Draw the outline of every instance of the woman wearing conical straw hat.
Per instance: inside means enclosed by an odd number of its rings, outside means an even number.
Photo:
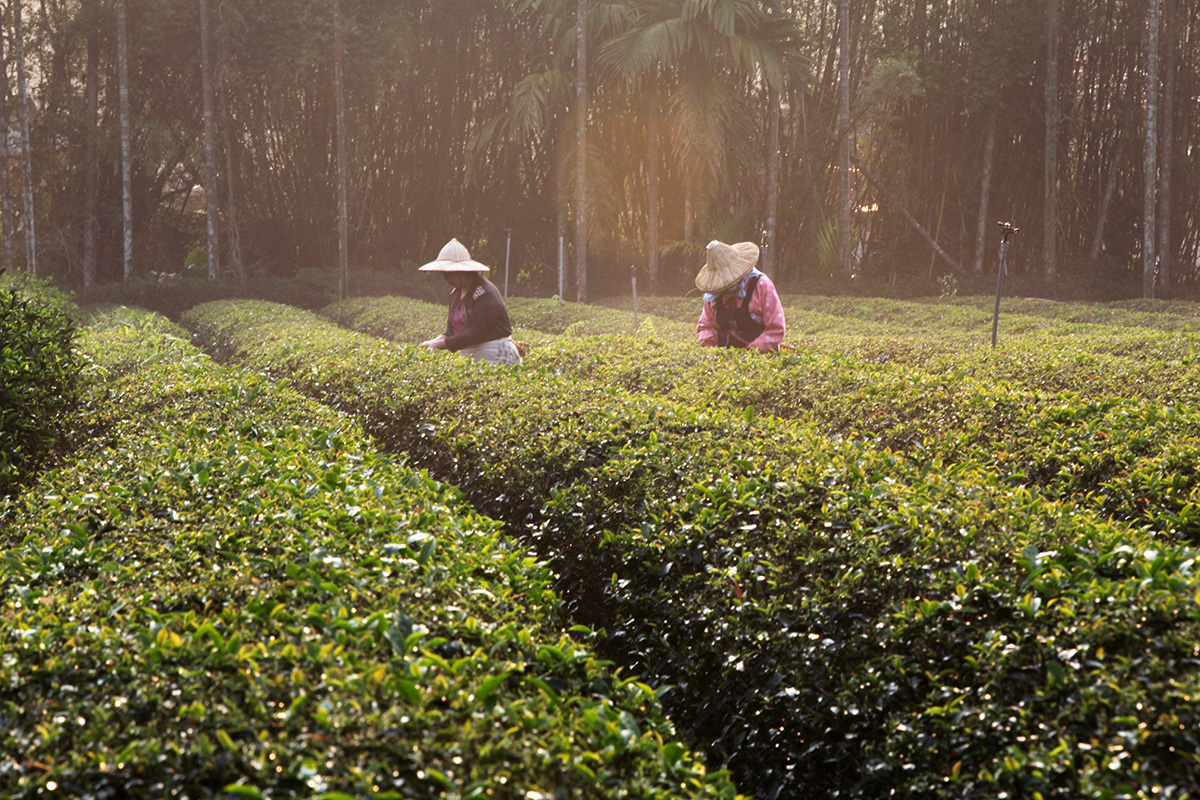
[[[471,259],[466,247],[453,238],[441,250],[437,259],[420,267],[420,271],[439,272],[452,288],[446,330],[432,339],[422,342],[421,346],[434,350],[444,349],[463,355],[497,364],[511,365],[522,363],[517,345],[511,338],[512,326],[499,290],[482,275],[490,268]]]
[[[755,268],[760,248],[750,241],[729,245],[715,240],[707,246],[706,264],[696,276],[696,285],[705,295],[697,330],[698,339],[702,346],[736,347],[768,352],[778,350],[786,332],[786,322],[779,296],[770,278]]]

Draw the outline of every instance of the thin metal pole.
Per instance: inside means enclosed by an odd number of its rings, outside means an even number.
[[[511,246],[511,229],[507,229],[506,255],[505,266],[504,297],[508,298],[509,277],[509,273]]]
[[[1006,257],[1010,236],[1019,230],[1006,222],[1000,222],[1002,233],[1002,239],[1000,251],[1000,260],[998,269],[996,294],[993,320],[991,344],[993,349],[997,346],[998,321],[1004,274],[1006,270]]]
[[[997,342],[999,312],[1005,266],[1005,256],[1007,248],[1007,238],[1001,242],[1001,249],[1000,264],[998,270],[997,285],[994,310],[991,343],[993,350],[996,346]]]
[[[563,236],[559,235],[558,260],[558,302],[562,302],[564,290],[564,247]]]
[[[631,278],[632,288],[633,310],[633,325],[635,333],[638,329],[638,315],[637,292],[637,288],[636,265],[631,265]]]

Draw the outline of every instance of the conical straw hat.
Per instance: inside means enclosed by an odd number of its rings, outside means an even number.
[[[730,288],[754,268],[759,256],[759,247],[750,241],[730,245],[714,240],[707,245],[706,263],[696,277],[695,284],[703,293],[718,294]]]
[[[437,260],[426,263],[419,268],[420,271],[465,272],[486,272],[491,268],[471,259],[468,250],[457,239],[453,238],[441,249]]]

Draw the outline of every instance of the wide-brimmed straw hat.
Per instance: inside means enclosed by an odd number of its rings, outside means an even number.
[[[706,263],[694,280],[698,289],[705,293],[718,294],[730,288],[750,272],[758,261],[760,247],[752,242],[743,242],[731,245],[715,240],[707,245]]]
[[[423,271],[460,272],[488,272],[491,268],[471,259],[468,250],[453,237],[440,251],[437,259],[422,265],[418,270]]]

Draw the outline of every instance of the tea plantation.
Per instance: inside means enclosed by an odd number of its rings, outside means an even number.
[[[549,571],[497,525],[464,505],[460,491],[379,454],[355,421],[251,373],[219,367],[186,341],[187,334],[159,317],[119,310],[92,321],[80,343],[91,373],[79,425],[85,441],[54,469],[39,475],[3,507],[0,643],[0,797],[28,797],[555,797],[734,797],[727,773],[709,772],[679,743],[658,702],[660,692],[594,655],[581,627],[566,632]]]
[[[91,370],[80,420],[87,438],[4,506],[0,704],[0,794],[31,797],[53,786],[76,795],[500,797],[729,797],[736,791],[759,798],[1179,798],[1200,796],[1200,666],[1199,313],[1193,305],[1155,302],[1094,306],[1007,300],[995,350],[987,297],[914,301],[786,296],[790,347],[775,355],[699,349],[694,343],[695,299],[641,297],[636,320],[626,300],[591,306],[510,298],[516,337],[532,347],[523,367],[500,368],[413,346],[444,326],[445,307],[404,298],[358,298],[313,311],[253,299],[206,302],[182,314],[180,330],[159,317],[125,311],[95,318],[81,340]]]

